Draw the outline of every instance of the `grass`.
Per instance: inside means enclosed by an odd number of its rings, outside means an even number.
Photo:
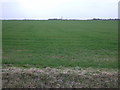
[[[118,22],[116,21],[91,21],[93,20],[87,21],[56,21],[52,20],[46,21],[38,21],[26,20],[27,21],[8,20],[10,21],[4,20],[2,25],[3,27],[3,31],[2,35],[3,35],[2,39],[3,49],[3,58],[2,63],[5,64],[11,64],[15,66],[24,66],[31,65],[36,66],[41,68],[46,67],[54,67],[56,68],[61,66],[64,67],[79,67],[86,68],[90,67],[95,68],[117,68],[118,66],[118,25],[117,27]]]

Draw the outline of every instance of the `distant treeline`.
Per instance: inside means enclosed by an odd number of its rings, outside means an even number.
[[[63,19],[59,19],[53,18],[55,19],[47,19],[50,20],[65,20]]]
[[[120,19],[115,18],[117,19],[110,19],[112,18],[108,19],[102,19],[98,18],[88,19],[60,19],[54,18],[52,19],[48,19],[49,20],[120,20]],[[0,19],[1,20],[42,20],[40,19]],[[46,20],[47,20],[47,19],[46,19]]]
[[[91,19],[84,19],[87,20],[120,20],[120,19],[104,19],[95,18]],[[47,19],[50,20],[82,20],[80,19],[59,19],[53,18],[55,19]]]
[[[94,18],[91,20],[120,20],[120,19],[110,19],[112,18],[108,19],[104,19]]]

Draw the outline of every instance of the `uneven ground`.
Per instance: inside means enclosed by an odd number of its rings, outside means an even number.
[[[2,43],[3,49],[2,53],[3,59],[2,61],[3,65],[3,87],[117,87],[117,79],[118,57],[118,21],[91,21],[93,20],[87,21],[56,21],[52,20],[48,21],[34,21],[30,20],[22,21],[24,20],[18,21],[6,21],[1,22],[3,23]]]
[[[28,87],[33,88],[117,88],[118,86],[118,75],[117,70],[101,69],[94,69],[90,68],[84,69],[76,67],[77,68],[49,68],[49,67],[41,69],[39,68],[25,68],[11,67],[7,68],[9,67],[3,69],[3,87],[6,88],[30,88]]]

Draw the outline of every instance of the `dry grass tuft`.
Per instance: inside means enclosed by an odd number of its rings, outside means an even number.
[[[58,68],[60,69],[53,68],[49,68],[49,67],[41,69],[37,68],[30,68],[24,69],[26,68],[10,67],[5,67],[2,69],[3,79],[3,88],[37,88],[71,88],[111,88],[109,87],[113,88],[114,86],[114,88],[118,87],[118,75],[117,71],[104,69],[95,69],[89,68],[85,69],[75,68]]]

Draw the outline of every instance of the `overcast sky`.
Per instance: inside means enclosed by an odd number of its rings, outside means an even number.
[[[0,10],[1,13],[0,18],[2,17],[4,19],[42,19],[55,18],[59,18],[63,17],[63,19],[83,19],[100,18],[118,18],[118,1],[120,0],[0,0],[1,8],[2,6],[2,11]]]

